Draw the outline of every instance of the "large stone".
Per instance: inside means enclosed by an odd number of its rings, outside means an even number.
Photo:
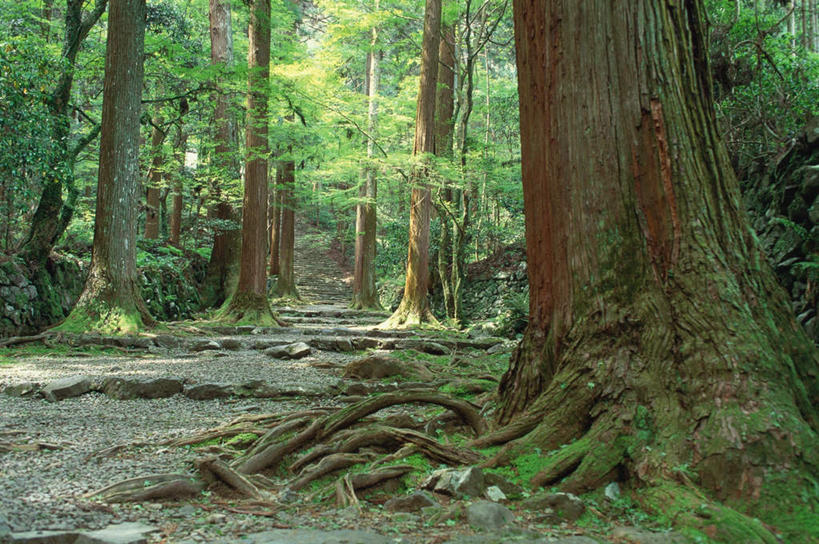
[[[221,344],[223,349],[231,351],[239,351],[242,347],[242,342],[234,338],[227,338],[221,340]]]
[[[183,386],[180,380],[169,378],[137,379],[129,379],[114,377],[104,380],[102,388],[103,392],[110,397],[119,400],[130,400],[140,398],[154,399],[170,397],[183,391]]]
[[[439,343],[424,339],[404,339],[395,344],[395,349],[413,349],[417,351],[433,355],[448,355],[451,351],[446,347],[440,343]]]
[[[504,506],[494,502],[488,501],[479,501],[468,506],[466,510],[467,521],[473,528],[485,530],[497,530],[514,521],[515,517],[511,510]]]
[[[159,334],[161,335],[156,335],[153,339],[155,345],[161,348],[168,349],[173,349],[177,348],[181,345],[182,341],[177,337],[172,335],[166,334]]]
[[[618,527],[611,531],[610,536],[614,538],[619,542],[631,544],[682,544],[690,541],[681,534],[673,532],[654,532],[633,527]]]
[[[543,493],[537,494],[521,502],[521,506],[527,510],[538,511],[542,511],[551,510],[559,518],[566,521],[574,521],[581,517],[585,511],[585,506],[581,499],[573,494],[560,492],[558,493]]]
[[[30,531],[22,532],[12,533],[6,537],[6,540],[0,540],[0,542],[14,544],[74,544],[78,536],[78,531]]]
[[[147,544],[148,540],[148,535],[159,530],[155,527],[138,523],[123,523],[111,525],[101,530],[84,532],[79,535],[74,544]]]
[[[485,472],[483,476],[484,476],[485,485],[498,487],[507,497],[518,497],[522,495],[524,491],[522,487],[495,473]]]
[[[356,350],[350,338],[313,338],[308,342],[311,347],[324,351],[343,352],[351,352]]]
[[[435,492],[451,496],[459,496],[463,495],[471,497],[479,497],[484,496],[487,487],[482,470],[476,467],[470,467],[462,470],[452,469],[443,469],[433,472],[421,485],[422,488],[435,490]]]
[[[233,389],[231,385],[208,383],[191,386],[184,389],[183,394],[187,397],[193,400],[210,400],[228,397],[233,394]]]
[[[54,402],[68,398],[75,397],[85,394],[91,391],[93,387],[91,379],[85,376],[74,376],[65,378],[50,383],[43,388],[42,393],[47,400]]]
[[[38,383],[32,382],[24,382],[19,384],[10,385],[3,389],[3,393],[6,395],[16,397],[30,397],[39,394],[42,386]]]
[[[298,342],[269,348],[264,351],[265,355],[273,358],[286,359],[299,359],[311,354],[311,347],[307,344],[303,342]]]
[[[213,340],[197,340],[190,346],[189,350],[193,352],[211,351],[218,350],[222,349],[222,345],[218,342]]]
[[[396,376],[407,378],[418,378],[424,380],[431,380],[434,376],[423,364],[412,361],[401,361],[389,357],[379,356],[371,356],[353,361],[346,365],[344,374],[344,378],[370,379],[379,379]]]
[[[422,491],[417,491],[412,494],[393,498],[387,501],[384,505],[385,510],[393,512],[420,512],[423,508],[441,506],[432,497],[428,492]]]

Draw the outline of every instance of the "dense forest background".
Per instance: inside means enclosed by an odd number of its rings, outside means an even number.
[[[312,223],[352,271],[356,236],[356,205],[375,199],[378,219],[374,272],[382,305],[393,308],[400,298],[408,244],[409,199],[408,182],[416,160],[412,153],[424,7],[421,1],[276,1],[272,2],[268,124],[270,148],[271,209],[294,209],[301,221]],[[93,236],[107,15],[104,1],[37,1],[5,2],[0,8],[0,229],[1,331],[6,334],[34,331],[64,318],[82,287],[82,269],[87,268]],[[219,215],[218,203],[241,209],[249,11],[243,3],[232,5],[229,23],[232,51],[226,62],[212,62],[208,2],[175,0],[148,3],[140,153],[142,196],[139,206],[137,263],[142,294],[152,315],[161,320],[186,318],[216,302],[203,288],[215,238],[241,228],[240,218]],[[505,0],[464,0],[444,3],[444,42],[452,46],[454,106],[451,136],[430,164],[434,211],[431,237],[432,289],[435,314],[463,323],[488,318],[506,335],[522,331],[527,310],[525,279],[517,88],[510,4]],[[791,292],[795,314],[815,340],[819,335],[816,319],[818,221],[816,135],[803,129],[819,108],[819,6],[812,0],[743,1],[709,0],[710,48],[718,118],[755,227],[784,286]],[[233,132],[230,149],[217,149],[215,113],[217,104],[226,104]],[[373,123],[368,94],[372,55],[378,56],[377,123]],[[379,181],[377,200],[361,189],[373,173]],[[466,287],[454,287],[467,275]]]

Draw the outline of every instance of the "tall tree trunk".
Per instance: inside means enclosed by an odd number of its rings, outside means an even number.
[[[452,158],[453,149],[453,128],[455,68],[455,26],[453,22],[445,25],[442,31],[439,47],[438,81],[436,98],[435,145],[437,156]],[[460,228],[453,205],[453,190],[448,180],[444,180],[439,199],[438,214],[441,224],[440,230],[437,268],[447,317],[456,320],[455,294],[451,274],[454,269],[452,261],[454,255],[453,246],[453,233]]]
[[[373,140],[377,135],[378,89],[380,80],[380,60],[382,53],[378,43],[378,29],[374,27],[371,31],[370,51],[368,55],[367,77],[368,117],[367,164],[364,183],[359,186],[359,201],[356,207],[356,224],[354,274],[352,302],[351,306],[358,309],[371,308],[380,309],[381,305],[376,287],[375,268],[377,216],[377,188],[376,167],[374,163],[375,145]],[[379,2],[376,0],[375,9],[379,8]]]
[[[95,0],[94,9],[83,15],[84,0],[67,0],[65,14],[65,27],[62,51],[63,67],[48,102],[49,109],[55,118],[55,132],[53,140],[60,145],[49,168],[53,175],[45,183],[27,236],[22,249],[23,256],[36,269],[44,264],[54,245],[70,223],[78,194],[74,186],[73,165],[78,153],[99,134],[99,127],[93,129],[89,135],[81,139],[78,145],[71,147],[69,99],[73,85],[77,53],[91,29],[105,10],[108,0]],[[67,200],[63,202],[63,189],[67,190]]]
[[[230,110],[229,96],[218,90],[214,94],[215,107],[214,111],[215,143],[213,164],[217,174],[211,182],[214,206],[211,215],[221,223],[214,231],[213,244],[202,291],[203,307],[219,306],[224,303],[235,288],[238,276],[241,233],[238,228],[226,228],[225,224],[238,224],[240,215],[229,202],[227,195],[221,186],[227,179],[237,179],[239,175],[239,168],[234,155],[238,148],[236,122]],[[233,53],[230,3],[226,0],[210,0],[209,9],[210,18],[211,64],[225,69],[233,63]]]
[[[144,238],[148,240],[157,240],[159,235],[160,189],[164,165],[163,145],[166,134],[161,128],[162,121],[158,102],[153,122],[151,142],[151,154],[152,160],[148,178],[148,185],[146,191],[146,213]]]
[[[270,257],[268,267],[269,267],[268,274],[272,276],[278,276],[280,269],[280,243],[282,208],[282,165],[278,164],[276,168],[275,181],[275,187],[273,192],[272,203],[270,210],[270,244],[269,253]]]
[[[567,2],[515,0],[515,14],[528,268],[531,295],[529,325],[501,382],[498,420],[509,425],[476,441],[477,446],[521,436],[500,452],[494,463],[512,462],[537,447],[545,453],[533,483],[582,493],[620,478],[622,485],[642,487],[634,496],[645,506],[718,542],[777,542],[765,526],[731,509],[735,508],[776,526],[790,542],[809,542],[819,537],[819,526],[804,521],[816,517],[815,483],[819,474],[818,428],[819,354],[791,315],[786,295],[778,285],[744,215],[738,185],[716,127],[705,34],[706,16],[701,1],[659,2],[652,0]],[[805,501],[782,501],[783,489]]]
[[[101,139],[94,235],[91,266],[84,288],[74,309],[59,330],[94,330],[123,333],[134,332],[144,324],[151,325],[153,321],[140,297],[137,282],[135,257],[136,239],[136,219],[139,190],[139,139],[145,17],[145,0],[116,0],[109,11],[104,83]]]
[[[422,49],[422,60],[416,116],[415,138],[413,153],[421,162],[412,169],[411,186],[408,258],[404,294],[397,310],[382,326],[386,328],[411,326],[427,322],[437,322],[431,312],[428,299],[429,275],[429,246],[431,193],[427,178],[426,154],[435,153],[435,100],[438,70],[441,12],[441,0],[426,0]]]
[[[176,247],[181,247],[181,234],[182,212],[184,207],[183,192],[183,182],[185,175],[185,165],[187,142],[187,132],[180,122],[177,149],[178,161],[178,172],[173,176],[172,187],[172,210],[170,218],[170,222],[169,243]]]
[[[285,297],[300,298],[296,286],[294,268],[295,253],[294,249],[295,237],[295,201],[294,197],[295,175],[295,162],[290,158],[282,162],[281,207],[281,226],[279,260],[279,272],[275,290],[276,296]],[[288,155],[292,150],[288,148]]]
[[[270,57],[270,0],[254,0],[250,8],[248,63],[248,105],[246,129],[246,154],[242,226],[242,238],[238,285],[235,293],[231,298],[224,317],[240,322],[248,322],[273,324],[277,321],[271,310],[267,299],[266,286],[268,161],[267,93]]]

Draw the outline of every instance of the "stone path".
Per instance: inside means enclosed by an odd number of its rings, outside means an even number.
[[[177,324],[168,332],[131,338],[62,337],[61,344],[107,345],[107,351],[67,350],[64,356],[34,356],[0,367],[0,543],[57,544],[138,544],[144,542],[245,542],[251,544],[346,544],[511,542],[581,544],[611,542],[600,530],[580,530],[545,507],[513,512],[501,504],[479,500],[488,493],[488,482],[468,492],[462,487],[461,498],[444,494],[441,487],[429,488],[435,498],[425,507],[370,504],[342,509],[284,496],[275,504],[246,504],[207,494],[186,502],[156,500],[137,504],[110,504],[89,498],[89,492],[135,476],[165,473],[193,473],[193,463],[202,456],[203,447],[170,447],[170,441],[212,428],[236,417],[320,408],[339,409],[367,394],[405,387],[436,389],[459,379],[406,357],[390,359],[397,352],[440,356],[463,369],[489,352],[508,352],[512,346],[502,340],[374,329],[388,314],[348,310],[349,288],[340,269],[307,234],[297,237],[297,284],[307,304],[277,309],[290,326],[282,328],[211,327],[198,323]],[[366,356],[377,364],[387,362],[378,372],[421,372],[424,377],[415,381],[360,374],[373,366],[357,365],[359,374],[349,370]],[[624,533],[615,542],[671,542],[668,535],[643,534],[633,538]],[[472,471],[438,477],[461,486],[474,480]]]

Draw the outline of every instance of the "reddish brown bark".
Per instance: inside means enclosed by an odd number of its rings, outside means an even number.
[[[295,163],[291,160],[282,161],[281,195],[281,225],[279,259],[279,273],[275,290],[277,297],[299,297],[296,287],[294,269],[295,251],[295,202],[293,194],[295,181]]]
[[[276,169],[275,177],[276,181],[271,200],[270,213],[270,240],[268,274],[274,276],[279,275],[280,265],[280,254],[281,212],[282,208],[281,203],[282,198],[281,188],[282,168],[280,164]]]
[[[389,327],[417,325],[423,322],[436,322],[431,312],[427,294],[429,286],[429,245],[431,192],[428,184],[424,154],[435,153],[435,100],[438,69],[441,14],[441,0],[427,0],[425,11],[421,71],[417,104],[415,137],[413,153],[421,162],[414,167],[411,183],[409,242],[406,277],[403,298],[397,310],[382,326]]]
[[[163,121],[160,114],[160,107],[157,105],[153,123],[151,138],[151,165],[148,177],[148,185],[146,189],[146,213],[144,239],[155,240],[159,238],[160,197],[164,164],[163,145],[166,134],[161,127]]]
[[[184,207],[183,192],[183,182],[185,170],[185,162],[187,142],[187,133],[182,125],[180,125],[179,132],[179,139],[176,152],[179,171],[172,177],[172,211],[170,216],[169,243],[174,246],[181,247],[181,234],[182,212]]]

